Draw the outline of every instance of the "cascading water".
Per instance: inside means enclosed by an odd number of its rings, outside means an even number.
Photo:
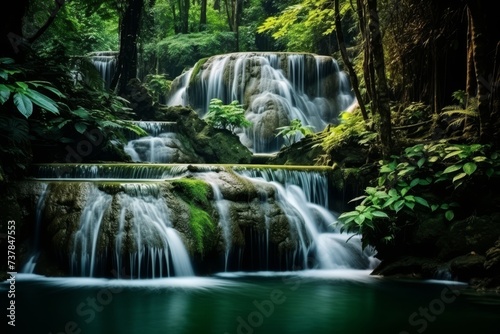
[[[174,80],[171,96],[167,103],[169,105],[192,105],[202,118],[207,112],[211,99],[217,98],[226,103],[236,100],[246,107],[245,117],[253,123],[249,129],[239,130],[240,141],[255,153],[266,153],[278,151],[283,143],[282,139],[276,137],[276,129],[290,124],[291,119],[299,119],[303,125],[312,127],[316,131],[320,131],[329,123],[335,122],[340,111],[347,109],[353,100],[346,75],[340,70],[336,61],[331,57],[308,54],[266,53],[235,53],[215,56],[195,66],[197,73],[192,69]]]
[[[35,218],[35,232],[34,239],[32,247],[32,252],[33,254],[29,257],[28,261],[24,264],[21,270],[21,273],[30,273],[30,274],[34,272],[39,255],[40,233],[43,209],[45,204],[45,200],[47,192],[47,183],[41,183],[41,193],[39,197],[36,205]]]
[[[159,194],[157,186],[153,184],[124,184],[126,191],[113,196],[100,190],[92,184],[89,191],[86,203],[81,215],[79,229],[74,235],[73,245],[70,259],[72,274],[78,276],[93,276],[108,275],[112,272],[118,277],[126,276],[140,278],[150,278],[172,276],[193,276],[193,271],[188,254],[179,235],[173,228],[169,219],[168,208]],[[117,220],[118,227],[114,239],[113,247],[106,246],[105,235],[102,225],[105,220]],[[110,217],[109,213],[111,205],[119,205],[118,217]],[[113,270],[108,268],[111,261]]]
[[[136,122],[137,125],[148,132],[149,136],[137,138],[134,137],[130,139],[124,149],[125,152],[130,155],[131,159],[135,162],[142,162],[165,163],[176,162],[176,150],[182,145],[178,139],[175,130],[175,123],[169,122]]]
[[[323,206],[313,202],[312,199],[323,201],[324,196],[313,196],[314,190],[310,188],[309,195],[299,186],[292,183],[302,183],[306,175],[299,173],[299,177],[290,177],[291,182],[284,185],[276,181],[267,180],[261,176],[248,176],[254,174],[264,175],[272,180],[280,177],[280,172],[276,173],[270,169],[253,173],[246,170],[241,173],[253,183],[271,185],[276,189],[277,193],[276,199],[280,206],[286,214],[288,222],[293,226],[298,235],[298,241],[297,250],[292,261],[302,268],[315,268],[326,269],[349,268],[363,269],[372,268],[377,261],[373,258],[374,250],[367,248],[363,252],[360,237],[341,234],[334,225],[337,220],[334,214]],[[313,176],[317,178],[319,174],[312,172]]]
[[[103,81],[105,89],[109,89],[113,76],[115,72],[117,55],[117,52],[109,51],[110,52],[103,51],[101,52],[94,52],[88,55],[88,56],[93,64],[99,72]]]
[[[214,199],[217,209],[219,217],[219,222],[218,222],[222,229],[223,233],[225,251],[224,258],[224,271],[227,271],[228,267],[228,263],[229,255],[232,246],[231,231],[231,224],[229,214],[229,207],[227,201],[224,200],[222,193],[219,186],[214,182],[210,182],[209,176],[208,178],[206,178],[212,187],[214,195]]]
[[[194,275],[200,265],[200,256],[203,261],[212,261],[211,271],[324,269],[342,268],[367,269],[373,267],[373,252],[369,249],[362,251],[359,237],[342,234],[333,225],[336,221],[335,214],[328,209],[328,186],[326,169],[316,168],[295,170],[290,166],[279,168],[236,166],[174,164],[76,165],[40,165],[32,170],[36,180],[48,183],[44,201],[40,198],[38,206],[42,211],[42,202],[48,202],[49,214],[43,214],[49,221],[44,227],[59,235],[57,244],[61,245],[70,240],[68,252],[72,276],[107,276],[144,278]],[[186,177],[212,189],[204,207],[197,207],[190,195],[182,199],[184,187],[190,187],[191,182],[182,182]],[[211,216],[212,220],[203,216],[192,216],[198,211]],[[204,241],[203,233],[211,233],[210,240]],[[66,211],[68,206],[76,208],[74,213]],[[211,255],[197,253],[201,249]],[[75,222],[75,214],[80,218]]]

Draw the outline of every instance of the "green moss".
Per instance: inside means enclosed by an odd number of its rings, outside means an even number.
[[[211,189],[210,185],[203,181],[202,180],[186,178],[183,178],[172,181],[173,189],[176,193],[188,203],[192,204],[206,208],[209,206],[208,196]]]
[[[201,68],[206,62],[209,58],[207,57],[208,58],[203,58],[198,61],[194,66],[192,73],[191,72],[190,82],[193,82],[195,78],[199,72]]]
[[[203,254],[207,240],[210,240],[212,235],[215,230],[215,224],[211,217],[207,212],[192,204],[190,204],[190,222],[189,222],[196,244],[196,249],[202,254]]]
[[[207,247],[206,247],[212,238],[215,230],[215,224],[210,215],[207,211],[211,208],[209,200],[209,192],[211,189],[210,185],[203,181],[197,179],[184,178],[180,179],[174,180],[172,182],[174,192],[188,204],[190,217],[189,224],[196,246],[196,250],[202,254]]]

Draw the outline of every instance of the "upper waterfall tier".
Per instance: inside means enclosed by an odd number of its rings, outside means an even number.
[[[117,60],[118,52],[114,51],[102,51],[100,52],[95,52],[88,54],[88,56],[93,64],[96,68],[100,74],[103,81],[104,87],[105,89],[109,89],[113,76],[116,70],[116,64]]]
[[[246,108],[245,116],[253,124],[250,128],[238,130],[242,143],[256,153],[274,152],[279,150],[283,142],[281,138],[276,137],[278,127],[287,126],[294,119],[299,119],[303,125],[311,126],[316,131],[320,131],[328,124],[334,122],[341,111],[346,109],[354,102],[347,76],[340,70],[336,61],[331,57],[312,54],[272,53],[247,52],[219,55],[201,60],[191,69],[174,80],[167,105],[191,105],[202,117],[206,115],[211,99],[217,98],[228,104],[236,99]]]

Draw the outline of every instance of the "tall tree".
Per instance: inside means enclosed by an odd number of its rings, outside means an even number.
[[[495,80],[493,77],[496,53],[494,53],[495,41],[490,41],[491,36],[488,31],[487,9],[493,9],[481,0],[469,0],[467,3],[469,16],[470,44],[470,51],[472,54],[472,60],[474,67],[478,103],[480,140],[484,143],[488,143],[492,140],[493,132],[492,116],[493,108],[492,98],[494,97],[493,91],[495,88]],[[490,54],[494,54],[493,58]]]
[[[199,30],[202,31],[206,29],[207,21],[207,0],[201,0],[200,15],[200,17]]]
[[[335,28],[337,39],[341,53],[342,58],[345,66],[346,66],[349,73],[350,82],[353,89],[364,120],[368,122],[368,117],[363,99],[359,87],[359,81],[353,65],[349,58],[347,51],[346,45],[342,28],[341,18],[339,6],[339,0],[334,0],[335,18]]]
[[[225,4],[226,12],[228,20],[228,24],[231,31],[235,33],[235,51],[239,51],[239,29],[243,7],[243,0],[225,0]]]
[[[381,29],[377,5],[377,0],[358,0],[358,6],[362,7],[357,9],[360,16],[360,23],[364,24],[361,28],[363,33],[365,48],[365,58],[364,62],[366,67],[365,71],[368,73],[367,84],[370,88],[372,111],[373,115],[377,118],[377,131],[381,144],[382,150],[382,154],[386,159],[390,156],[392,149],[392,141],[391,116],[389,95],[389,91],[387,81]]]
[[[144,0],[130,0],[126,7],[121,20],[120,29],[120,47],[115,74],[111,83],[111,88],[116,90],[117,94],[122,95],[125,91],[129,80],[137,76],[137,44],[139,33],[140,23],[144,5]]]

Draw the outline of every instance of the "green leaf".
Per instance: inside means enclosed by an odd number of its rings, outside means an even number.
[[[423,179],[419,179],[419,185],[425,186],[431,184],[432,180],[431,178],[426,178],[425,180]]]
[[[405,203],[406,202],[402,199],[400,200],[395,202],[394,205],[394,209],[396,212],[396,213],[400,211],[403,207]]]
[[[424,157],[422,158],[417,162],[417,166],[420,168],[423,166],[426,160],[426,158]]]
[[[366,217],[365,216],[361,214],[362,215],[360,215],[354,219],[354,221],[357,225],[361,226],[365,220]]]
[[[74,125],[74,126],[77,131],[82,134],[87,130],[87,124],[79,122]]]
[[[445,218],[449,221],[451,221],[454,217],[454,212],[451,210],[447,210],[445,213]]]
[[[444,174],[447,173],[451,173],[459,170],[462,169],[462,164],[457,164],[459,165],[452,165],[446,168],[443,172]]]
[[[376,197],[382,199],[388,198],[390,196],[384,191],[378,191],[373,195]]]
[[[42,108],[51,112],[55,114],[59,114],[58,108],[57,107],[56,102],[51,99],[43,94],[31,89],[27,89],[25,93],[32,101],[34,103]]]
[[[413,187],[417,185],[418,184],[420,184],[420,179],[418,178],[416,178],[412,180],[410,184],[410,187]]]
[[[465,173],[461,173],[457,174],[453,179],[452,182],[455,183],[456,181],[461,179],[465,177],[466,176],[468,175]]]
[[[429,207],[429,205],[427,201],[423,198],[418,196],[416,196],[414,197],[415,201],[416,202],[423,206],[428,207]],[[431,210],[433,211],[436,209]]]
[[[344,218],[358,216],[359,214],[359,212],[355,211],[348,211],[350,212],[345,212],[341,214],[338,218],[338,219],[342,219]]]
[[[431,156],[428,160],[428,162],[433,163],[437,161],[438,161],[438,156]]]
[[[384,208],[389,206],[393,204],[399,197],[399,196],[397,197],[393,197],[388,200],[384,203],[382,207]]]
[[[456,150],[458,151],[454,151],[446,155],[443,159],[444,160],[448,159],[449,158],[460,154],[464,152],[461,150]]]
[[[476,171],[477,167],[477,165],[473,162],[468,162],[463,165],[463,170],[467,175],[471,175],[472,174]]]
[[[487,158],[483,156],[477,156],[472,159],[476,162],[483,162],[487,160]]]
[[[390,189],[388,193],[391,197],[399,197],[398,193],[396,189]]]
[[[390,218],[389,217],[385,212],[381,211],[375,211],[371,212],[374,217],[386,218]]]
[[[431,206],[431,211],[433,212],[439,208],[439,205],[438,204],[434,204],[432,205]]]
[[[11,91],[6,85],[0,84],[0,103],[3,104],[9,99]]]
[[[31,100],[25,95],[19,92],[15,94],[14,93],[13,100],[14,98],[14,103],[21,114],[27,118],[29,118],[31,115],[33,111],[33,106]]]
[[[20,88],[21,88],[21,89],[23,93],[27,90],[29,89],[29,87],[26,83],[22,82],[15,82],[16,85]]]

